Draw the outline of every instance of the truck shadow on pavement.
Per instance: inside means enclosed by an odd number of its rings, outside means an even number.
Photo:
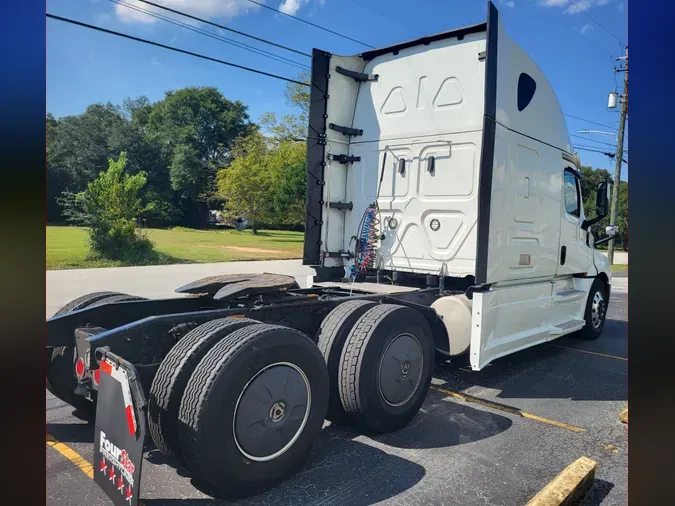
[[[417,463],[397,455],[399,449],[407,450],[414,449],[426,450],[443,449],[488,438],[507,430],[513,423],[506,417],[448,401],[434,392],[430,392],[424,405],[411,424],[395,433],[369,436],[348,425],[326,426],[313,447],[308,461],[300,472],[274,489],[255,497],[240,500],[217,497],[215,492],[192,480],[190,484],[196,489],[195,494],[211,496],[191,499],[156,499],[144,497],[143,502],[148,506],[170,506],[180,504],[184,506],[294,504],[345,504],[346,499],[350,505],[368,505],[386,500],[405,492],[421,481],[426,475],[425,468]],[[157,480],[159,484],[165,477],[151,475],[144,478],[145,483]],[[148,461],[158,464],[165,463],[154,454]],[[172,473],[185,476],[183,472],[172,469]]]
[[[495,397],[506,399],[559,399],[605,401],[624,401],[627,397],[627,372],[626,349],[627,322],[618,320],[607,320],[605,334],[597,341],[585,341],[566,336],[548,343],[543,343],[496,360],[479,372],[471,371],[468,358],[463,356],[452,359],[450,363],[436,365],[435,376],[447,382],[442,387],[457,393],[473,388],[465,393],[483,397],[480,388],[499,390]]]

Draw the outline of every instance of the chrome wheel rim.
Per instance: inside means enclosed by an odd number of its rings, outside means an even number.
[[[604,299],[602,293],[599,291],[594,294],[594,295],[591,307],[591,319],[593,327],[597,329],[601,326],[605,316],[606,308]]]
[[[294,364],[286,362],[279,362],[267,366],[251,378],[243,389],[236,403],[233,416],[232,429],[235,443],[240,452],[247,458],[254,461],[267,461],[275,459],[290,449],[300,436],[308,419],[311,406],[311,389],[308,379],[302,370]]]

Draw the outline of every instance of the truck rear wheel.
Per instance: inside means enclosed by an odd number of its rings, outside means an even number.
[[[594,340],[600,337],[606,320],[607,304],[607,288],[604,282],[600,278],[595,278],[590,289],[585,311],[584,318],[586,323],[582,329],[575,334],[578,338],[586,340]]]
[[[323,356],[327,366],[329,377],[329,404],[327,418],[333,422],[343,422],[346,418],[339,394],[339,373],[340,359],[345,342],[351,330],[357,321],[367,310],[376,305],[373,301],[355,300],[341,303],[331,311],[321,324],[317,344]]]
[[[48,348],[46,383],[47,389],[56,397],[81,411],[89,417],[93,417],[95,413],[95,404],[82,396],[75,393],[77,382],[75,371],[76,349],[73,335],[73,345],[63,347],[54,347],[50,352]],[[54,316],[61,316],[79,310],[84,309],[109,298],[122,296],[127,297],[132,297],[118,292],[105,291],[86,294],[71,301],[57,311]]]
[[[307,458],[312,442],[322,428],[328,405],[328,375],[323,357],[314,343],[306,335],[289,328],[264,324],[256,324],[237,330],[220,341],[204,356],[189,381],[182,399],[179,415],[179,428],[181,451],[193,476],[205,482],[225,495],[248,496],[267,490],[297,471]]]
[[[357,322],[347,339],[341,356],[339,383],[340,397],[344,410],[353,416],[357,423],[368,430],[383,433],[394,431],[407,425],[416,415],[424,401],[432,378],[434,359],[434,342],[431,330],[425,318],[416,309],[390,304],[382,304],[369,309]]]
[[[193,329],[178,341],[162,361],[152,383],[148,403],[148,425],[153,442],[161,453],[174,459],[179,465],[186,466],[181,452],[178,431],[178,414],[182,397],[189,380],[200,361],[213,345],[236,330],[251,325],[261,323],[255,320],[244,318],[221,318],[201,325]]]

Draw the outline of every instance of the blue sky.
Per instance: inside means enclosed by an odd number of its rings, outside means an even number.
[[[146,95],[153,101],[161,99],[166,91],[187,86],[216,86],[230,100],[240,100],[248,105],[251,118],[255,121],[267,110],[282,114],[293,112],[284,102],[284,82],[53,20],[47,20],[47,109],[57,117],[81,113],[89,104],[99,102],[121,103],[124,98]],[[626,2],[622,0],[494,0],[508,34],[537,61],[555,88],[565,113],[617,128],[620,115],[606,110],[607,94],[623,84],[623,74],[614,75],[611,58],[623,55],[623,48],[605,29],[626,43]],[[376,47],[484,21],[487,1],[479,0],[256,0]],[[293,78],[299,69],[201,35],[107,0],[49,0],[47,12]],[[175,9],[309,53],[314,46],[339,54],[356,54],[368,48],[262,8],[247,0],[153,0]],[[610,135],[594,134],[571,138],[574,144],[613,151],[614,140]],[[308,58],[265,45],[230,32],[221,35],[309,65]],[[614,171],[614,162],[601,154],[580,150],[581,162]],[[571,135],[585,129],[612,131],[609,127],[591,124],[567,116],[568,125]],[[135,0],[119,0],[146,10],[154,8]],[[217,28],[196,24],[199,28],[217,33]],[[158,11],[163,15],[187,21],[169,13]],[[627,168],[624,164],[622,179],[627,180]]]

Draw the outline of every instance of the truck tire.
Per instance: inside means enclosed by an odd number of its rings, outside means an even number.
[[[149,431],[153,441],[159,451],[174,460],[178,464],[185,467],[185,462],[181,452],[178,431],[178,414],[182,397],[189,380],[197,366],[206,353],[220,340],[236,330],[251,325],[261,323],[255,320],[244,318],[221,318],[203,324],[193,329],[180,339],[162,361],[152,382],[148,403],[148,419]]]
[[[576,333],[576,337],[586,340],[594,340],[600,337],[606,320],[607,304],[607,288],[603,280],[595,278],[590,289],[585,311],[584,318],[586,323],[582,329]]]
[[[76,350],[73,335],[73,345],[48,349],[46,383],[47,388],[54,396],[76,408],[89,418],[93,418],[95,414],[95,403],[74,392],[77,384],[74,368],[76,357]],[[60,316],[92,306],[98,302],[109,298],[122,296],[127,297],[132,297],[118,292],[105,291],[86,294],[71,301],[57,311],[54,316]]]
[[[340,423],[346,421],[346,416],[340,400],[339,389],[339,373],[340,359],[344,345],[349,333],[357,321],[367,310],[376,305],[375,301],[355,300],[340,304],[332,310],[322,322],[318,334],[317,344],[325,360],[329,376],[329,404],[327,417],[331,422]]]
[[[101,292],[95,292],[81,296],[71,301],[58,310],[53,316],[59,316],[79,310],[83,309],[100,300],[111,296],[124,295],[118,292],[106,291]]]
[[[263,324],[258,324],[239,329],[218,342],[204,357],[188,382],[179,411],[179,430],[181,451],[193,476],[218,490],[221,494],[240,497],[258,494],[276,485],[298,470],[306,460],[313,441],[322,428],[328,405],[328,374],[322,355],[311,339],[302,333],[286,327]]]
[[[424,316],[413,308],[389,304],[381,304],[370,309],[362,315],[350,333],[344,346],[340,362],[339,388],[341,401],[345,412],[349,413],[358,424],[367,430],[382,433],[395,431],[407,425],[416,415],[424,401],[432,378],[435,348],[431,330]]]

